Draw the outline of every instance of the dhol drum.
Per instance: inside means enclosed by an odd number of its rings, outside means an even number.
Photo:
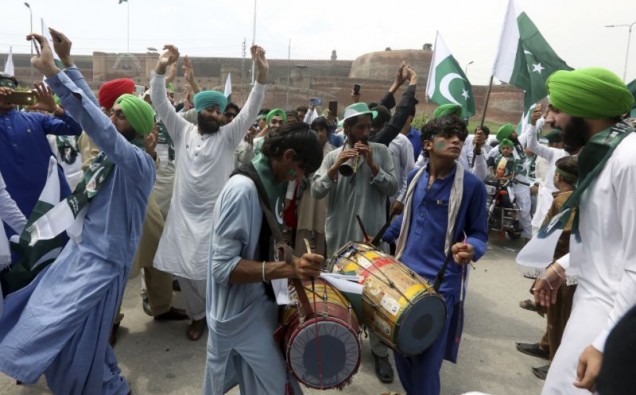
[[[303,281],[302,284],[312,310],[309,314],[302,311],[302,306],[294,288],[290,286],[290,298],[293,302],[281,312],[281,323],[286,329],[284,337],[284,353],[289,368],[298,380],[309,387],[317,389],[342,388],[349,383],[352,376],[357,372],[361,357],[358,322],[355,312],[346,298],[336,289],[321,279],[315,279],[313,287],[311,281]]]
[[[436,293],[431,285],[423,278],[393,257],[367,244],[349,242],[338,251],[326,262],[328,270],[337,273],[358,275],[363,286],[361,320],[391,348],[404,355],[416,355],[422,353],[436,340],[444,326],[447,312],[446,305],[442,297]]]

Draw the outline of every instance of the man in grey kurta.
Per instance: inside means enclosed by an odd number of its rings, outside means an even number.
[[[363,241],[364,237],[355,216],[359,215],[369,235],[373,237],[378,233],[387,219],[387,199],[398,191],[398,182],[394,174],[394,164],[390,153],[385,145],[371,142],[367,143],[371,126],[371,120],[377,116],[377,111],[370,111],[365,103],[360,102],[351,105],[345,109],[343,124],[347,142],[342,148],[335,149],[326,155],[320,168],[312,178],[312,195],[317,199],[328,197],[325,233],[327,245],[327,254],[332,254],[349,241]],[[388,348],[380,342],[376,336],[371,334],[370,341],[374,358],[376,375],[382,382],[389,383],[393,381],[394,374],[388,359]],[[356,173],[349,177],[339,174],[339,167],[344,163],[352,163]]]
[[[312,194],[318,200],[328,195],[327,212],[325,231],[328,255],[332,254],[349,241],[363,241],[364,238],[355,216],[360,216],[369,235],[374,236],[387,220],[386,213],[387,198],[397,192],[398,185],[391,156],[386,146],[371,142],[367,143],[372,119],[378,112],[368,110],[366,103],[358,102],[346,108],[344,116],[344,129],[348,142],[341,148],[335,149],[326,155],[319,170],[313,175]],[[348,161],[353,161],[357,171],[348,178],[338,173],[339,166]]]

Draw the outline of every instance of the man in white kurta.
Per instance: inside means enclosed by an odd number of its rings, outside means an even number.
[[[563,130],[565,145],[583,147],[579,155],[579,180],[577,190],[584,191],[579,202],[579,223],[580,243],[571,242],[568,266],[567,275],[578,275],[578,287],[574,296],[572,311],[559,348],[552,362],[543,391],[543,395],[568,394],[588,394],[600,369],[606,337],[614,325],[636,301],[636,212],[633,199],[636,194],[636,135],[633,128],[617,120],[629,110],[634,100],[620,78],[605,69],[589,68],[572,71],[560,71],[553,74],[547,82],[551,105],[545,121]],[[544,306],[563,278],[562,267],[556,264],[543,275],[544,280],[535,286],[535,295]]]
[[[549,147],[538,143],[537,134],[543,123],[543,119],[537,120],[537,125],[528,124],[526,128],[527,134],[527,148],[540,158],[544,158],[548,163],[545,175],[542,179],[538,179],[539,185],[537,200],[537,206],[531,222],[534,236],[543,222],[545,217],[553,202],[553,193],[558,192],[553,180],[556,168],[556,161],[561,158],[569,155],[564,149],[559,147],[554,143],[549,143]]]
[[[168,50],[160,57],[151,79],[151,98],[154,108],[166,127],[173,142],[176,154],[174,190],[165,226],[154,262],[156,268],[173,274],[178,277],[184,295],[187,311],[193,321],[187,337],[194,340],[199,338],[205,325],[205,305],[206,271],[211,231],[214,227],[213,212],[217,197],[234,168],[234,152],[249,126],[255,119],[263,101],[268,70],[265,60],[256,58],[254,46],[252,56],[257,67],[256,82],[242,110],[231,123],[223,125],[223,109],[217,106],[197,110],[199,114],[211,112],[212,116],[221,125],[219,130],[213,133],[201,133],[201,121],[195,126],[178,115],[166,96],[165,75],[166,67],[177,61],[179,55],[176,47],[166,46]]]

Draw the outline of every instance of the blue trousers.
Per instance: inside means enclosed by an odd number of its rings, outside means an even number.
[[[441,386],[439,373],[447,348],[450,324],[454,311],[455,303],[454,298],[445,298],[447,309],[447,315],[444,327],[439,336],[431,346],[421,354],[414,356],[404,356],[394,351],[394,358],[396,367],[401,384],[406,391],[407,395],[439,395]]]

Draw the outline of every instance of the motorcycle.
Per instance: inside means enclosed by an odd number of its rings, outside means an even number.
[[[504,233],[512,240],[518,240],[522,233],[522,228],[519,221],[520,215],[520,211],[515,201],[512,189],[513,184],[517,183],[526,184],[513,178],[507,179],[498,179],[489,174],[484,181],[487,195],[487,208],[489,215],[488,225],[489,231]]]

